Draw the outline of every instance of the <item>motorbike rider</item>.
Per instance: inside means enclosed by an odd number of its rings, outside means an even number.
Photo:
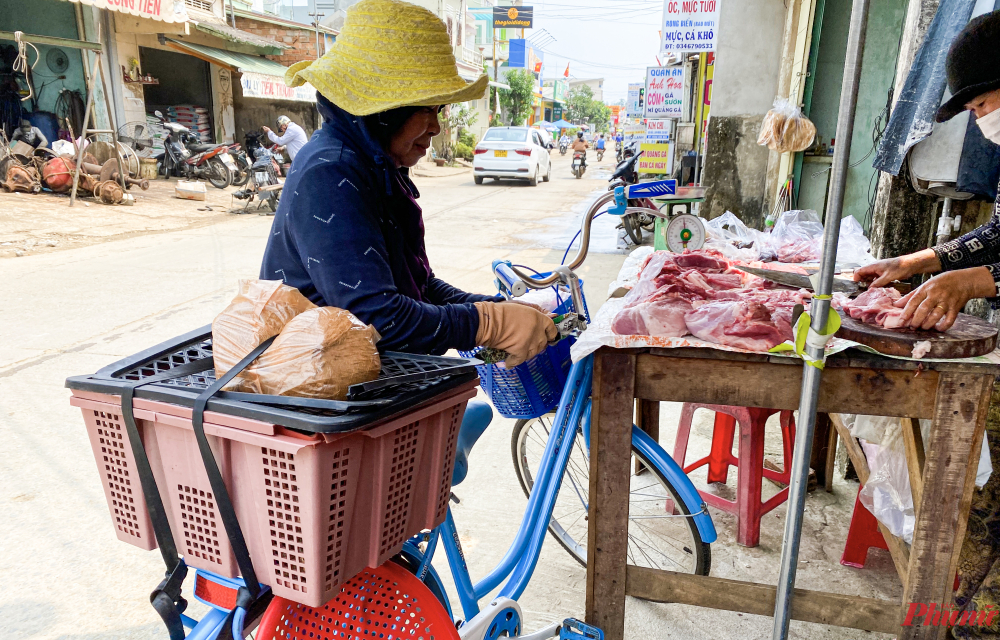
[[[277,134],[269,128],[265,126],[261,128],[265,132],[272,143],[284,146],[290,160],[294,161],[296,156],[301,148],[305,145],[308,139],[302,127],[291,121],[286,115],[281,115],[276,120]]]
[[[582,152],[582,164],[585,168],[587,166],[586,157],[586,152],[590,145],[585,141],[583,131],[577,133],[577,138],[572,145],[572,149],[574,152]]]
[[[568,147],[570,145],[571,141],[570,137],[565,133],[564,132],[559,141],[561,147],[562,146],[564,145]]]
[[[21,141],[26,143],[37,149],[48,147],[49,142],[45,136],[38,127],[33,126],[29,119],[21,119],[19,128],[14,131],[11,138],[11,142]]]
[[[595,149],[602,152],[605,150],[605,140],[603,132],[595,143]]]
[[[337,40],[320,60],[295,63],[286,71],[286,82],[293,87],[308,83],[317,89],[317,105],[325,124],[302,149],[286,181],[260,270],[261,279],[279,279],[298,289],[314,303],[346,309],[381,333],[378,349],[440,355],[450,349],[467,350],[482,345],[507,351],[506,367],[514,366],[540,353],[559,334],[551,318],[531,306],[505,302],[499,297],[466,293],[437,278],[430,265],[424,242],[425,229],[417,190],[407,170],[422,159],[441,128],[438,116],[442,106],[480,98],[486,92],[487,75],[469,84],[458,75],[445,24],[432,12],[401,0],[363,0],[348,9],[345,24]],[[401,28],[408,37],[380,39],[377,34]],[[406,78],[388,84],[385,77]],[[356,58],[358,50],[370,53]]]

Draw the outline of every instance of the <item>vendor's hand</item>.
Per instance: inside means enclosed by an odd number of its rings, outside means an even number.
[[[266,126],[262,126],[261,129],[265,134],[267,134],[271,132],[271,130],[270,128]]]
[[[557,339],[558,333],[556,326],[548,316],[522,304],[508,304],[489,302],[477,302],[473,304],[479,313],[480,322],[475,344],[506,350],[510,356],[505,360],[505,366],[511,368],[541,353],[549,343]]]
[[[991,297],[996,295],[996,286],[988,269],[983,267],[946,272],[934,277],[916,289],[895,302],[895,306],[904,308],[901,325],[916,329],[947,331],[954,323],[958,314],[969,300],[978,297]]]
[[[882,260],[855,270],[853,276],[854,282],[870,282],[870,287],[883,287],[896,280],[903,280],[911,277],[916,274],[941,271],[941,266],[934,252],[930,249],[894,258]]]

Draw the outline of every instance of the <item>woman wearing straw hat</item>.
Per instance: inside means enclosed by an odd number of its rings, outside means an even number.
[[[432,12],[399,0],[363,0],[348,10],[343,30],[326,55],[314,62],[299,62],[288,69],[285,80],[291,87],[309,83],[318,90],[317,101],[324,125],[301,150],[287,179],[262,263],[261,279],[282,279],[319,305],[346,308],[381,333],[380,349],[439,355],[452,348],[466,350],[482,344],[509,352],[508,367],[537,355],[558,334],[550,317],[527,305],[501,303],[501,298],[464,293],[435,277],[427,259],[419,194],[407,171],[423,157],[439,130],[438,113],[442,105],[483,98],[488,81],[485,75],[469,85],[459,75],[446,26]]]

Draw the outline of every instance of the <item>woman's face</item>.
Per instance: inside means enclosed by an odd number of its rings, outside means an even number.
[[[965,105],[966,109],[973,111],[977,119],[982,117],[1000,108],[1000,88],[981,95],[976,98]]]
[[[388,155],[401,167],[412,167],[424,156],[431,143],[431,139],[439,133],[441,129],[438,119],[438,113],[439,107],[433,106],[422,108],[407,119],[399,130],[395,132],[391,138],[388,151]]]

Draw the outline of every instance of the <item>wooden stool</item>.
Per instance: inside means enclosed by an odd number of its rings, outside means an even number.
[[[703,491],[699,491],[705,503],[730,513],[736,514],[738,519],[737,543],[751,548],[759,544],[761,518],[787,499],[793,445],[795,437],[795,423],[792,411],[692,403],[684,403],[675,442],[674,458],[687,473],[708,464],[708,482],[727,482],[729,466],[738,467],[737,498],[733,502]],[[694,412],[701,407],[716,412],[711,451],[709,455],[689,465],[684,464]],[[765,424],[768,417],[779,412],[783,444],[783,463],[781,472],[764,468],[764,446]],[[761,501],[762,481],[764,477],[787,486],[765,502]],[[739,457],[731,455],[737,423],[740,427]]]
[[[858,568],[864,568],[869,548],[889,549],[878,527],[877,519],[860,501],[860,495],[861,485],[858,492],[844,550],[840,561],[842,565]]]

